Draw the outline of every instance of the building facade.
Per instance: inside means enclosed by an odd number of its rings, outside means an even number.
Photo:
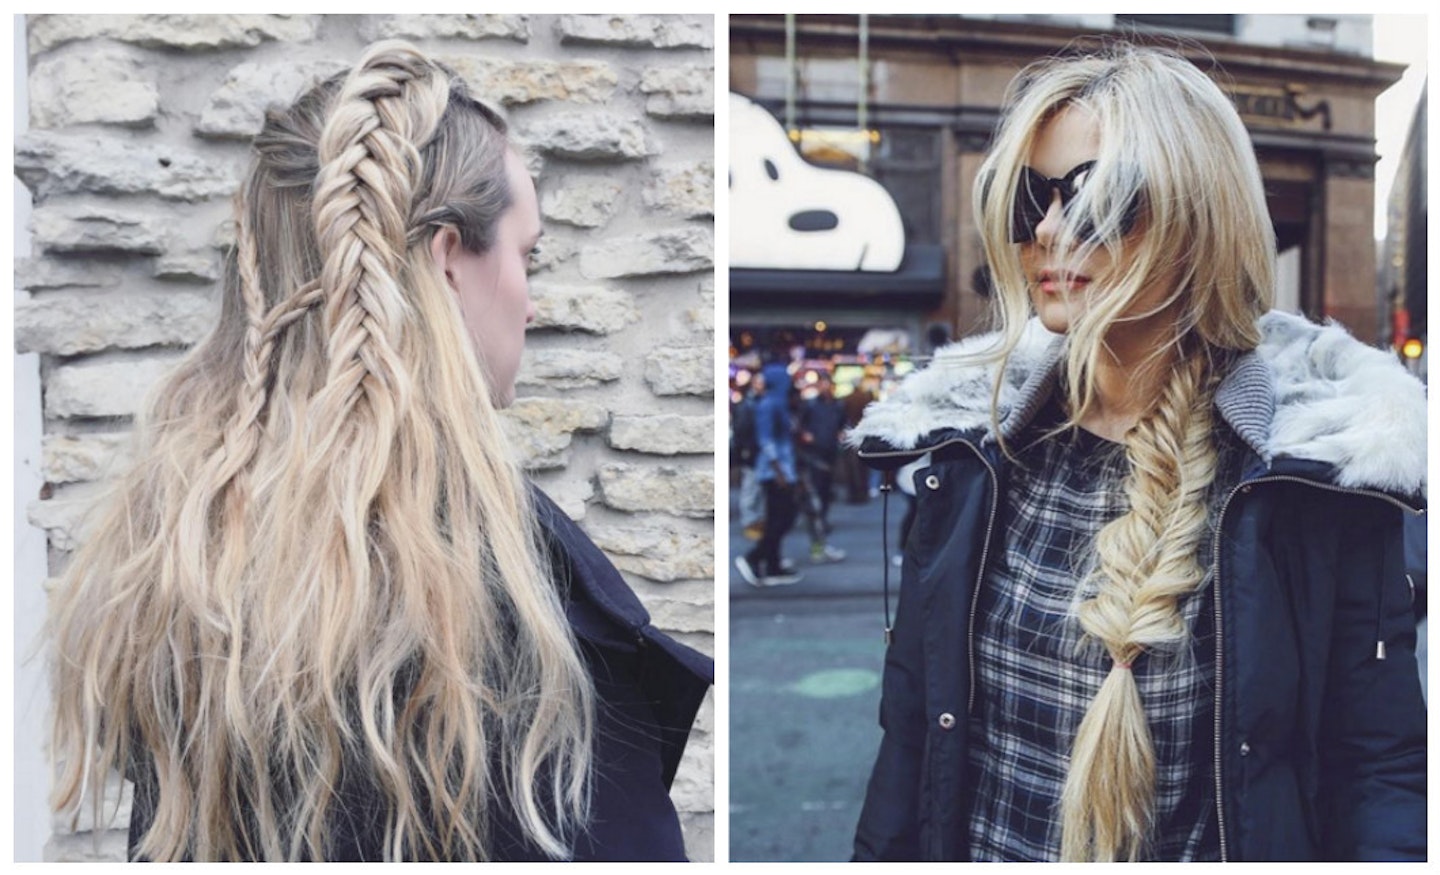
[[[803,146],[812,130],[862,129],[872,145],[858,163],[892,193],[905,219],[907,241],[938,275],[926,285],[908,259],[894,278],[839,276],[801,288],[778,289],[773,281],[732,270],[732,347],[760,332],[786,332],[824,349],[812,326],[821,317],[831,335],[884,326],[909,334],[911,352],[924,354],[935,338],[970,334],[983,326],[988,306],[980,241],[971,212],[972,183],[996,124],[1004,90],[1018,69],[1083,37],[1115,36],[1176,49],[1215,76],[1240,111],[1256,146],[1279,244],[1277,307],[1338,320],[1367,342],[1378,340],[1373,233],[1375,96],[1399,79],[1403,67],[1371,59],[1369,16],[945,16],[730,16],[730,89],[772,110]]]

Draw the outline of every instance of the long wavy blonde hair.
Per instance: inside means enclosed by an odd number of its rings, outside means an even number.
[[[1142,385],[1148,373],[1160,387],[1153,401],[1124,439],[1130,470],[1123,486],[1129,510],[1100,530],[1094,545],[1096,596],[1077,603],[1078,620],[1086,638],[1103,644],[1114,664],[1076,733],[1061,803],[1062,860],[1107,860],[1142,857],[1153,827],[1155,770],[1153,741],[1130,665],[1143,650],[1178,651],[1187,638],[1178,603],[1205,580],[1197,555],[1207,525],[1208,493],[1217,468],[1212,413],[1214,391],[1225,361],[1259,343],[1256,320],[1271,304],[1275,242],[1257,162],[1245,128],[1229,100],[1207,75],[1182,57],[1162,50],[1117,43],[1090,52],[1043,60],[1028,67],[1012,83],[994,145],[979,170],[975,207],[987,258],[994,272],[1004,363],[1033,311],[1016,244],[1010,242],[1011,209],[1020,175],[1041,127],[1065,107],[1079,107],[1093,114],[1099,130],[1099,156],[1090,180],[1066,211],[1055,247],[1080,262],[1101,247],[1109,253],[1113,269],[1093,279],[1085,307],[1070,322],[1063,368],[1070,423],[1078,422],[1097,402],[1095,376],[1112,330],[1166,311],[1175,313],[1173,333],[1135,368]],[[1163,300],[1149,308],[1136,303],[1159,282],[1169,286]],[[1135,230],[1124,233],[1129,203],[1140,205]]]
[[[470,251],[484,252],[511,197],[505,180],[506,126],[449,72],[403,42],[369,47],[356,67],[313,88],[286,110],[269,112],[236,204],[236,241],[226,260],[220,322],[155,393],[141,431],[140,456],[72,564],[51,606],[55,809],[101,808],[105,774],[142,768],[155,779],[155,815],[136,852],[154,859],[325,859],[341,781],[358,771],[386,802],[385,857],[485,858],[492,844],[485,825],[500,805],[544,852],[563,857],[586,810],[594,696],[540,543],[525,485],[508,449],[485,373],[464,329],[457,302],[429,253],[435,230],[454,226]]]

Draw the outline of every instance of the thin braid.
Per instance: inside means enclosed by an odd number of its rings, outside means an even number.
[[[250,461],[259,445],[260,420],[266,401],[266,392],[269,376],[268,364],[274,341],[266,343],[267,312],[265,294],[259,278],[259,259],[249,206],[244,200],[243,193],[237,196],[236,209],[238,220],[236,247],[236,263],[241,295],[246,313],[246,327],[243,349],[243,380],[234,419],[223,440],[224,463],[218,473],[217,488],[222,488],[237,476]]]
[[[1061,802],[1062,861],[1138,860],[1154,825],[1155,759],[1153,742],[1131,666],[1146,649],[1169,649],[1184,641],[1186,631],[1178,603],[1205,579],[1196,555],[1208,521],[1207,493],[1215,475],[1216,453],[1211,432],[1213,388],[1205,358],[1193,355],[1174,370],[1155,408],[1125,436],[1131,471],[1124,484],[1130,510],[1101,529],[1096,538],[1098,593],[1078,607],[1081,629],[1104,646],[1115,663],[1078,728]]]
[[[187,552],[177,548],[177,554],[186,557],[191,566],[191,573],[202,574],[208,561],[206,555],[211,538],[207,527],[217,500],[224,498],[222,512],[232,523],[237,538],[221,542],[220,567],[231,567],[244,562],[244,520],[248,503],[245,484],[236,480],[251,460],[259,444],[257,421],[264,404],[266,369],[255,353],[264,341],[265,295],[259,279],[258,251],[243,190],[235,199],[237,219],[235,261],[239,290],[245,316],[242,352],[242,379],[238,401],[219,440],[202,463],[195,479],[195,488],[186,495],[176,535],[180,542],[201,545],[198,551]],[[225,627],[231,631],[230,656],[236,656],[234,648],[239,647],[242,636],[235,633],[233,605],[229,604],[222,586],[212,594],[211,610],[223,613]]]

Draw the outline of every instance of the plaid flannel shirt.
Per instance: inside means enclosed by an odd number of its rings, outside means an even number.
[[[1095,584],[1087,583],[1096,532],[1129,507],[1121,487],[1130,467],[1122,446],[1077,429],[1046,437],[1063,415],[1053,399],[1013,444],[1019,450],[1002,498],[1004,543],[988,570],[979,595],[973,645],[978,689],[969,731],[969,786],[973,788],[968,840],[973,860],[1057,860],[1060,846],[1059,802],[1075,732],[1112,665],[1102,645],[1083,640],[1074,612],[1076,581],[1092,596]],[[1209,568],[1211,533],[1207,532],[1198,555],[1207,578],[1179,607],[1189,634],[1179,653],[1144,653],[1132,666],[1153,738],[1156,758],[1156,828],[1146,855],[1149,860],[1219,860],[1213,788],[1213,615]],[[1211,495],[1217,498],[1239,481],[1243,449],[1238,439],[1217,417],[1218,464]]]

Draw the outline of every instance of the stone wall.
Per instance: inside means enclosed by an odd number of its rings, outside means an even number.
[[[517,402],[506,416],[533,476],[614,560],[664,629],[704,652],[713,653],[713,348],[713,20],[708,16],[493,15],[341,16],[36,15],[28,18],[31,128],[16,144],[16,172],[34,194],[33,256],[17,263],[16,347],[41,354],[43,388],[45,494],[30,507],[30,519],[49,533],[51,583],[83,533],[79,522],[108,475],[125,461],[127,433],[148,389],[211,325],[231,195],[268,102],[287,102],[315,78],[348,66],[372,39],[406,38],[455,67],[479,96],[503,110],[536,175],[547,235],[531,281],[538,317],[528,339]],[[707,702],[673,791],[693,859],[713,859],[713,709]],[[111,824],[81,823],[77,834],[58,822],[45,856],[57,860],[123,858],[129,793],[117,784],[113,789],[120,816]]]

